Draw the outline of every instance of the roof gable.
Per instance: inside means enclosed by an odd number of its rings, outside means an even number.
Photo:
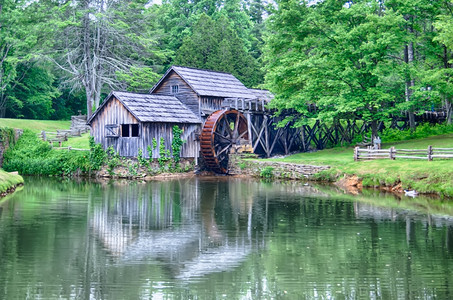
[[[172,66],[153,88],[149,91],[153,93],[169,75],[173,71],[181,77],[192,89],[195,92],[200,96],[220,97],[224,98],[228,97],[233,98],[248,98],[252,99],[257,96],[246,87],[234,76],[228,73],[206,70],[177,66]]]
[[[89,119],[87,123],[91,123],[93,119],[106,103],[113,97],[119,100],[126,108],[138,121],[143,122],[177,123],[201,123],[201,120],[174,96],[165,95],[132,93],[128,92],[112,91],[103,103]]]

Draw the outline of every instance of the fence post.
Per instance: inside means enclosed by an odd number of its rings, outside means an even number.
[[[46,135],[45,131],[41,131],[42,139],[44,141],[46,141]]]
[[[428,161],[432,161],[433,157],[432,159],[433,152],[432,145],[430,145],[429,144],[427,153],[428,157]]]
[[[355,147],[354,150],[354,161],[358,161],[359,159],[359,147]]]
[[[395,160],[395,156],[396,152],[395,147],[391,147],[389,151],[390,151],[390,158],[391,160]]]

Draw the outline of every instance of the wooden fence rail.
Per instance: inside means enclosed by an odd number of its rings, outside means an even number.
[[[356,147],[354,150],[354,161],[363,160],[386,159],[396,160],[394,159],[421,159],[431,161],[435,158],[442,158],[446,159],[453,158],[453,148],[435,148],[429,145],[427,149],[397,149],[394,147],[387,149],[382,149],[364,148]]]
[[[89,149],[85,149],[73,148],[70,146],[66,147],[53,147],[53,149],[61,150],[76,151],[90,151]]]

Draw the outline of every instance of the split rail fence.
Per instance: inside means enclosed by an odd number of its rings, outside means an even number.
[[[37,135],[44,141],[48,141],[52,146],[54,142],[58,143],[61,148],[61,146],[63,141],[67,141],[69,134],[68,132],[64,131],[51,132],[41,131],[42,132]]]
[[[436,158],[447,159],[453,158],[453,148],[437,148],[430,146],[426,149],[397,149],[394,147],[387,149],[382,149],[364,148],[356,147],[354,150],[354,161],[364,160],[385,159],[389,159],[393,160],[398,159],[419,159],[431,161]]]
[[[84,149],[74,148],[70,146],[66,147],[53,147],[53,149],[61,150],[76,151],[91,151],[88,149]]]
[[[51,132],[41,131],[41,133],[38,133],[38,137],[39,137],[44,141],[45,141],[49,142],[52,148],[55,149],[65,150],[72,151],[90,151],[86,149],[82,149],[74,148],[70,146],[66,147],[62,147],[63,142],[68,140],[68,135],[69,137],[70,133],[68,130],[57,130],[57,132]],[[54,147],[54,143],[58,143],[58,147]]]

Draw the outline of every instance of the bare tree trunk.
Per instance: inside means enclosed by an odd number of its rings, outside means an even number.
[[[451,98],[450,98],[447,96],[445,96],[445,107],[447,115],[446,116],[446,123],[449,125],[453,124],[452,123],[452,103]],[[453,66],[449,63],[449,55],[447,47],[444,44],[443,49],[443,60],[444,68],[447,69]]]
[[[92,58],[90,54],[91,50],[90,43],[91,45],[90,27],[90,23],[88,11],[89,11],[89,1],[86,0],[83,7],[86,11],[83,21],[83,55],[84,59],[83,72],[83,77],[82,82],[86,91],[87,111],[87,119],[92,115],[93,101],[93,95],[94,93],[92,83],[92,68],[93,62]]]
[[[371,140],[373,141],[378,135],[378,122],[376,120],[372,120],[374,121],[371,121],[371,127],[372,135]]]
[[[446,98],[445,102],[446,110],[447,114],[446,119],[447,124],[450,125],[452,124],[452,101],[449,100],[451,99]]]

